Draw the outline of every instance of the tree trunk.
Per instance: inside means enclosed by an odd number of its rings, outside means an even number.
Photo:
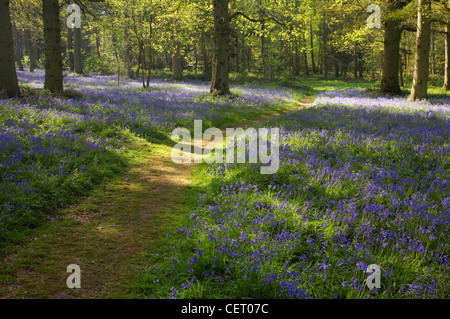
[[[400,45],[402,33],[401,20],[395,17],[385,21],[384,49],[383,62],[381,85],[381,92],[391,94],[400,94],[401,90],[399,82],[399,72],[398,74],[400,59]],[[401,9],[412,1],[392,1],[388,11],[394,15],[395,12]]]
[[[127,73],[129,78],[134,78],[134,72],[132,67],[133,65],[133,55],[131,41],[129,30],[126,26],[124,32],[125,37],[126,55],[126,63]]]
[[[325,20],[324,19],[323,26],[323,37],[322,56],[322,60],[323,76],[326,80],[328,77],[328,57],[327,38],[327,28]],[[326,17],[322,18],[325,19],[325,18]]]
[[[427,95],[429,71],[429,58],[430,50],[431,28],[431,0],[419,0],[418,13],[418,18],[416,42],[416,49],[414,69],[414,73],[413,84],[410,97],[410,101],[414,101],[418,99],[426,99]]]
[[[251,66],[252,52],[251,47],[248,47],[247,52],[247,70],[249,74],[251,71]]]
[[[321,46],[319,46],[318,51],[318,72],[319,74],[323,74],[323,55]]]
[[[81,39],[82,41],[81,32],[81,28],[75,28],[74,31],[73,41],[74,53],[74,70],[76,74],[82,75],[83,73],[82,63],[81,46]]]
[[[17,63],[18,67],[20,71],[24,71],[23,63],[22,62],[23,58],[23,54],[22,49],[23,49],[22,42],[22,37],[21,35],[15,26],[14,21],[12,25],[13,29],[13,38],[15,53],[15,59]]]
[[[262,34],[261,39],[261,53],[262,65],[261,70],[263,74],[263,77],[266,78],[266,65],[267,67],[266,60],[266,56],[265,43],[266,39],[264,34],[265,30],[265,24],[263,23],[261,23],[261,30]],[[299,74],[299,70],[298,61],[297,62],[297,67],[296,72],[297,76]],[[296,59],[298,59],[297,52],[296,53]],[[297,41],[296,44],[297,46]]]
[[[437,74],[436,64],[436,60],[435,43],[435,39],[433,33],[431,36],[431,74],[435,75],[436,74]]]
[[[53,92],[63,91],[63,74],[62,53],[60,29],[59,8],[58,0],[45,0],[43,3],[44,38],[45,48],[45,79],[44,88],[45,88]]]
[[[239,74],[239,55],[240,51],[239,44],[239,31],[237,31],[236,36],[236,54],[235,58],[236,66],[236,73]]]
[[[96,51],[98,59],[102,58],[101,57],[100,48],[100,35],[99,37],[97,28],[94,29],[95,37],[95,41]]]
[[[9,7],[9,0],[0,0],[0,46],[3,50],[0,50],[0,96],[11,97],[15,97],[20,95],[20,93],[15,66],[14,55],[14,49]]]
[[[153,62],[153,19],[152,16],[149,22],[149,33],[150,31],[149,38],[149,47],[148,51],[149,57],[148,69],[147,76],[147,88],[148,88],[150,83],[151,73]]]
[[[446,25],[445,30],[446,31],[445,38],[445,69],[444,84],[443,89],[447,91],[450,90],[450,27]]]
[[[404,86],[403,70],[403,65],[401,55],[400,56],[399,70],[400,82],[400,86],[403,88],[405,85]]]
[[[293,58],[295,74],[297,76],[301,75],[300,74],[300,67],[299,54],[298,41],[296,36],[294,39],[294,42]]]
[[[144,75],[145,70],[146,60],[145,56],[145,52],[143,47],[141,44],[140,51],[141,71],[141,77],[144,90],[146,88],[145,79],[145,73]]]
[[[230,93],[229,82],[229,65],[230,49],[229,45],[230,31],[230,19],[228,11],[228,6],[229,0],[213,0],[214,14],[214,38],[212,70],[212,76],[210,93],[216,92],[221,95]]]
[[[311,61],[313,73],[315,74],[317,73],[316,70],[315,62],[314,51],[314,44],[313,29],[312,20],[310,20],[310,36],[311,56]]]
[[[450,21],[448,21],[446,26],[445,27],[445,56],[445,65],[444,84],[443,89],[447,91],[450,90]],[[450,4],[450,0],[448,0],[449,5]]]
[[[309,68],[308,58],[307,49],[308,45],[307,40],[305,35],[303,35],[303,39],[304,45],[303,52],[305,64],[305,72],[308,77],[310,75]]]
[[[203,76],[206,77],[210,77],[212,73],[210,62],[210,59],[209,59],[207,50],[206,45],[205,37],[203,37],[203,39],[201,47],[203,62],[203,67],[204,65],[203,72]]]
[[[174,44],[174,52],[172,56],[172,74],[173,81],[181,81],[182,79],[183,67],[182,63],[181,50],[181,45],[179,41],[175,41]]]
[[[195,56],[194,69],[195,75],[197,75],[198,71],[198,47],[197,42],[194,46],[194,58]]]
[[[26,33],[26,39],[28,43],[29,64],[29,69],[30,73],[33,73],[36,67],[36,52],[34,43],[33,34],[30,30],[27,30]]]
[[[337,53],[334,53],[334,59],[335,73],[335,77],[338,78],[339,78],[339,69],[338,58]]]
[[[150,39],[149,44],[149,51],[148,49],[149,59],[147,75],[147,80],[146,84],[147,88],[149,87],[151,75],[152,64],[153,60],[152,59],[153,55],[152,51],[152,39]]]
[[[396,20],[386,21],[384,41],[384,47],[383,64],[381,84],[381,92],[391,94],[400,94],[401,92],[398,75],[400,56],[400,45],[402,30],[400,27],[400,22]]]
[[[74,56],[73,41],[73,37],[74,29],[70,28],[68,28],[67,35],[67,42],[68,54],[68,58],[69,68],[71,72],[74,72]]]

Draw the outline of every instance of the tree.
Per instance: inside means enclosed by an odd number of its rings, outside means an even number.
[[[445,35],[444,33],[445,41],[445,65],[444,84],[443,89],[447,91],[450,90],[450,20],[449,18],[445,27]],[[449,6],[450,4],[450,0],[449,1]]]
[[[272,17],[265,17],[258,19],[254,19],[239,11],[238,11],[229,16],[229,0],[213,0],[213,18],[214,24],[213,47],[213,64],[210,93],[217,93],[221,95],[230,93],[229,84],[230,54],[231,54],[230,43],[231,28],[229,23],[236,17],[241,16],[250,21],[263,24],[261,30],[263,34],[266,29],[265,22],[272,21],[280,25],[286,26],[285,25]],[[265,37],[261,37],[261,56],[264,62],[265,60]],[[267,10],[263,10],[264,14]]]
[[[410,97],[410,101],[414,101],[417,99],[426,99],[427,95],[429,72],[429,61],[431,33],[431,0],[419,0],[418,9],[418,17],[416,41],[416,48],[414,68],[413,84]]]
[[[0,95],[8,97],[18,97],[20,94],[14,60],[14,49],[12,31],[12,27],[10,17],[9,0],[0,0],[0,46],[2,49],[0,52]]]
[[[76,74],[82,75],[83,73],[83,66],[81,50],[81,40],[82,42],[81,28],[74,28],[73,35],[73,52],[74,70]]]
[[[381,93],[400,94],[401,90],[399,82],[400,54],[400,43],[403,30],[401,26],[403,19],[399,14],[401,9],[405,7],[410,1],[400,0],[390,1],[387,9],[388,13],[385,21],[384,28],[385,33],[384,36],[384,48],[383,63],[381,83]]]
[[[228,7],[229,0],[213,0],[214,16],[214,25],[213,48],[212,71],[212,76],[210,92],[212,93],[216,92],[219,94],[230,94],[229,83],[229,64],[230,48],[229,44],[230,38],[230,19]]]
[[[443,89],[447,91],[450,90],[450,27],[446,25],[445,30],[446,34],[445,35],[445,65],[444,84]]]
[[[68,54],[67,52],[68,58],[69,70],[72,72],[74,72],[74,53],[73,40],[74,28],[68,28],[67,31],[67,46]]]
[[[44,37],[45,49],[45,75],[44,88],[45,88],[53,92],[59,92],[63,91],[63,73],[62,52],[59,13],[59,7],[58,0],[43,0]]]

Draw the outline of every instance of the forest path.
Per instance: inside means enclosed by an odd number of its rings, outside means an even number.
[[[0,298],[36,298],[43,299],[70,298],[92,299],[105,298],[129,298],[128,290],[133,282],[133,276],[137,270],[148,266],[148,255],[157,252],[159,239],[166,234],[169,227],[177,223],[181,215],[189,213],[183,194],[192,187],[190,179],[196,170],[197,164],[175,164],[171,157],[171,146],[143,143],[133,145],[142,155],[125,174],[104,186],[100,187],[78,205],[65,210],[67,214],[58,218],[34,233],[29,244],[15,247],[0,265]],[[298,106],[280,113],[276,113],[240,123],[232,126],[245,128],[273,118],[292,113],[311,104],[312,96],[307,96]],[[69,264],[76,264],[80,266],[81,274],[81,289],[67,289],[66,279],[71,275],[66,271]],[[210,141],[202,141],[203,147]]]

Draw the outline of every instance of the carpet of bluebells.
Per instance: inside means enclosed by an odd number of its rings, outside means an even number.
[[[318,95],[312,106],[265,123],[260,126],[281,128],[280,170],[275,175],[260,175],[260,164],[217,164],[206,169],[212,181],[210,191],[200,195],[197,208],[183,226],[168,234],[171,256],[162,255],[153,257],[160,265],[148,271],[143,278],[148,283],[142,291],[156,298],[426,298],[448,298],[450,293],[449,228],[450,216],[450,99],[446,95],[432,97],[429,102],[408,102],[406,98],[390,98],[373,95],[357,90],[324,92]],[[370,276],[365,269],[372,264],[381,266],[381,288],[369,290],[364,281]]]
[[[139,82],[122,79],[119,87],[115,77],[103,76],[81,77],[67,75],[63,78],[66,90],[72,94],[68,96],[53,97],[43,91],[44,77],[43,70],[32,73],[18,71],[18,76],[25,93],[23,99],[0,99],[0,238],[4,238],[8,232],[16,232],[22,227],[36,227],[43,218],[51,218],[59,208],[69,205],[106,178],[123,171],[127,162],[126,150],[134,140],[140,137],[156,143],[168,141],[172,130],[177,127],[193,128],[194,119],[203,119],[206,125],[219,127],[240,117],[246,118],[286,106],[298,100],[298,94],[292,91],[239,86],[233,88],[234,95],[230,98],[209,96],[209,86],[203,82],[176,83],[154,80],[148,89],[144,90]],[[29,91],[42,93],[27,94]]]

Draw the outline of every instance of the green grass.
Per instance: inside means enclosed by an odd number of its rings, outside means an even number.
[[[230,242],[225,239],[239,238],[241,232],[250,234],[257,212],[253,212],[256,199],[268,205],[279,205],[282,201],[276,198],[276,192],[267,189],[267,179],[245,167],[235,168],[233,172],[227,172],[226,176],[215,179],[208,175],[208,167],[202,166],[195,176],[204,199],[197,205],[194,218],[201,218],[202,223],[195,223],[189,216],[185,216],[177,227],[170,231],[170,235],[162,244],[164,248],[150,259],[151,267],[139,274],[133,293],[138,298],[209,298],[233,299],[248,298],[279,298],[281,285],[277,283],[261,286],[266,274],[285,274],[284,264],[287,260],[287,270],[298,269],[298,261],[303,254],[310,254],[309,265],[301,270],[301,277],[315,276],[313,286],[308,288],[311,297],[330,298],[337,296],[341,299],[366,297],[381,298],[418,298],[412,293],[404,295],[398,290],[411,287],[411,291],[428,288],[437,290],[434,296],[438,298],[448,298],[448,269],[427,260],[417,251],[404,254],[389,247],[376,247],[367,254],[367,260],[375,260],[382,268],[382,291],[369,292],[364,286],[360,291],[349,286],[339,289],[343,284],[354,280],[361,285],[367,277],[363,270],[356,268],[356,262],[341,266],[336,266],[341,260],[348,260],[357,255],[362,261],[366,252],[353,247],[348,250],[333,248],[325,250],[326,263],[333,265],[328,270],[328,280],[324,280],[311,272],[324,262],[323,256],[311,256],[311,248],[306,243],[310,236],[315,240],[321,237],[328,239],[343,227],[329,219],[316,220],[315,213],[327,211],[327,202],[314,202],[305,224],[295,211],[284,210],[274,212],[278,224],[265,226],[264,230],[271,234],[267,244],[270,248],[270,239],[285,230],[302,230],[300,244],[294,252],[282,251],[277,260],[267,260],[261,268],[243,280],[241,276],[249,262],[243,258],[230,259],[228,254],[219,254],[217,248],[222,241],[214,242],[208,236],[213,228],[228,246]],[[312,189],[288,199],[289,203],[301,207],[314,196],[335,200],[354,197],[362,186],[350,181],[324,188],[325,180],[315,180],[308,174],[309,168],[301,164],[283,167],[277,177],[277,183],[280,187],[284,184],[292,185],[297,182],[295,178],[301,175],[301,182],[306,182]],[[356,144],[350,146],[348,155],[376,162],[385,157],[394,161],[405,159],[405,152],[414,154],[413,146],[397,148],[394,140],[389,143],[372,145]],[[257,197],[254,193],[222,196],[221,186],[243,182],[261,186],[263,195]],[[347,236],[353,244],[360,242],[354,230],[367,222],[380,228],[391,229],[390,221],[377,220],[368,213],[362,213],[355,225],[351,225]],[[318,131],[308,137],[303,137],[290,141],[300,148],[306,144],[322,154],[328,154],[329,145],[322,144]],[[233,225],[232,218],[220,218],[236,207],[237,203],[248,208],[248,222],[241,226]],[[426,222],[418,218],[404,223],[405,231],[416,230]],[[413,155],[408,160],[424,169],[430,163],[430,159]],[[243,251],[243,257],[264,244],[248,247],[240,243],[239,249]],[[379,205],[391,205],[382,195],[373,200]],[[197,249],[202,250],[195,265],[190,266],[190,261]],[[356,209],[361,212],[368,202],[363,197],[358,202]],[[405,178],[414,173],[407,167],[414,166],[406,164],[405,171],[399,171]],[[350,139],[343,132],[336,132],[335,140]],[[345,88],[345,83],[335,83],[328,89]],[[355,171],[368,172],[362,163],[360,167],[354,167]],[[220,204],[221,209],[217,213],[207,205],[215,206]],[[425,243],[437,246],[424,236],[419,235]],[[430,211],[438,215],[443,214],[437,207]],[[310,86],[325,87],[327,83],[320,82]],[[333,152],[337,155],[342,147],[337,145]],[[220,228],[221,222],[226,219],[225,230]],[[221,279],[215,278],[209,273],[213,270]],[[411,192],[406,191],[402,198],[412,196]],[[423,294],[427,297],[434,294],[424,290]],[[439,198],[445,198],[446,194],[440,193]],[[423,284],[425,288],[412,288]],[[327,130],[333,125],[323,125]],[[307,289],[306,284],[297,288]],[[350,123],[358,123],[354,117]],[[445,231],[443,227],[437,233]],[[323,110],[317,109],[318,115]],[[441,238],[439,244],[446,240]],[[207,229],[201,225],[209,225]],[[347,158],[341,158],[345,163]]]
[[[81,258],[82,269],[92,269],[89,263],[104,264],[110,256],[119,257],[119,261],[107,266],[100,277],[110,286],[103,297],[128,298],[147,298],[152,297],[165,298],[172,293],[171,289],[189,283],[189,266],[174,251],[180,249],[180,243],[185,237],[176,230],[191,225],[190,213],[198,207],[199,194],[208,194],[204,204],[213,204],[214,195],[218,193],[219,185],[209,176],[208,166],[202,165],[194,172],[188,185],[179,188],[178,196],[167,197],[166,201],[174,201],[172,206],[151,218],[136,229],[129,228],[132,221],[138,218],[137,209],[148,205],[148,196],[153,190],[145,180],[149,171],[161,169],[167,166],[168,162],[154,165],[158,158],[170,159],[170,145],[155,138],[154,144],[142,140],[128,145],[126,166],[102,177],[88,191],[72,198],[74,206],[58,209],[54,219],[49,218],[36,229],[24,229],[14,234],[6,245],[0,246],[0,259],[8,256],[8,262],[0,266],[0,283],[12,286],[20,275],[25,283],[13,295],[40,298],[99,296],[93,288],[105,288],[103,284],[94,278],[88,278],[96,287],[87,287],[84,292],[65,290],[65,267],[73,262],[73,258]],[[226,280],[222,283],[211,280],[195,281],[190,288],[179,292],[176,298],[239,298],[244,295],[256,298],[278,298],[279,286],[260,286],[261,278],[255,277],[245,281],[230,282]],[[369,88],[375,83],[369,81],[311,80],[303,79],[271,83],[275,87],[283,86],[303,90],[299,95],[299,99],[306,94],[313,94],[321,90],[337,90],[349,88]],[[293,105],[281,105],[259,112],[239,112],[231,113],[220,121],[206,123],[211,126],[225,127],[266,114],[285,110]],[[400,269],[402,262],[394,255],[386,251],[384,255],[383,266],[394,270],[395,277],[389,279],[393,287],[398,288],[403,281],[402,272],[410,273],[414,269]],[[227,264],[227,260],[213,260],[212,253],[214,246],[205,245],[203,264],[198,264],[195,274],[200,277],[204,269],[209,269],[214,262],[218,270]],[[242,170],[229,177],[234,181],[252,180],[256,183],[260,177]],[[189,248],[194,247],[197,240],[208,242],[204,234],[194,234],[185,249],[184,259],[190,257]],[[307,226],[311,235],[316,236],[320,226],[312,223]],[[119,253],[119,249],[126,249],[130,244],[137,249],[138,253]],[[331,288],[326,284],[315,287],[318,293],[324,294]],[[280,267],[272,269],[273,264],[267,264],[265,271],[281,272]],[[268,203],[275,203],[274,194],[268,193],[265,199]],[[346,298],[358,297],[354,290],[348,289]],[[430,94],[444,94],[440,88],[431,88]],[[66,97],[78,98],[77,92],[65,92]],[[81,218],[90,216],[92,220],[85,226]],[[27,276],[27,269],[43,276]],[[296,222],[294,218],[287,221],[290,227],[294,227]],[[38,93],[25,90],[25,94],[49,94],[44,91]],[[407,267],[418,267],[418,261],[412,261]],[[205,99],[219,99],[223,97],[205,95]],[[171,257],[180,258],[179,262],[175,264]],[[328,273],[332,276],[336,269],[331,268]],[[208,211],[203,209],[202,216],[208,216]],[[337,195],[342,193],[342,189],[335,189]],[[329,233],[333,231],[334,225],[329,225]],[[125,168],[132,174],[123,174]],[[102,255],[96,252],[101,247]],[[305,198],[298,198],[300,203]],[[281,229],[273,229],[274,233]],[[362,274],[359,282],[364,279]],[[337,283],[342,278],[336,278]]]
[[[125,148],[121,151],[86,152],[86,156],[74,156],[75,164],[86,165],[91,170],[78,181],[75,176],[68,181],[67,192],[61,198],[61,189],[65,189],[64,182],[48,181],[48,187],[42,191],[53,192],[58,202],[45,201],[38,203],[42,209],[33,211],[32,227],[21,227],[17,224],[10,223],[10,231],[2,233],[3,237],[0,244],[0,286],[12,289],[0,291],[0,296],[8,298],[43,298],[106,297],[129,298],[129,290],[135,270],[145,268],[148,258],[160,245],[159,241],[169,228],[180,225],[180,218],[192,210],[195,196],[205,188],[195,183],[186,185],[175,184],[156,198],[162,197],[163,209],[143,222],[135,225],[133,221],[140,218],[139,213],[162,204],[154,201],[155,184],[147,182],[168,169],[179,170],[171,160],[171,148],[173,142],[168,143],[165,134],[143,140],[127,130],[118,131],[114,128],[107,126],[90,127],[88,123],[79,122],[78,129],[82,138],[91,139],[89,132],[95,131],[96,136],[108,138],[120,136],[125,138],[119,146]],[[47,126],[62,130],[69,120],[61,116],[37,117],[31,109],[23,109],[15,114],[0,112],[0,121],[28,119],[36,128],[36,135],[42,134]],[[285,110],[290,105],[276,105],[259,111],[237,110],[228,114],[221,119],[205,123],[217,126],[226,126],[274,112]],[[83,290],[68,290],[65,286],[65,268],[72,263],[78,263],[85,272]],[[25,97],[51,97],[50,91],[24,88],[23,93]],[[41,161],[51,169],[59,165],[55,158],[46,157]],[[68,91],[56,97],[60,98],[84,98],[75,91]],[[36,175],[28,182],[40,184],[47,180]],[[205,95],[204,99],[214,101],[228,98]],[[52,141],[52,145],[65,145],[65,140]],[[79,191],[73,183],[74,179],[80,186]],[[165,186],[166,181],[160,180],[160,185]],[[191,172],[187,170],[180,175]],[[98,265],[94,270],[92,264]]]

